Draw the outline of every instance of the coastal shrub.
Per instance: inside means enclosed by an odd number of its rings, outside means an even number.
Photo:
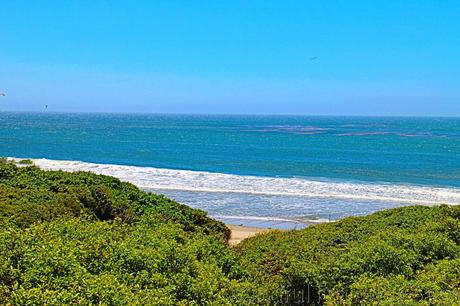
[[[82,172],[43,171],[32,165],[18,165],[1,159],[0,169],[0,304],[27,305],[97,304],[110,305],[199,305],[204,304],[227,305],[257,305],[257,288],[250,281],[236,254],[227,244],[229,230],[222,223],[207,217],[205,212],[182,205],[163,196],[142,192],[134,186],[112,177]]]
[[[202,234],[191,234],[174,224],[152,224],[141,221],[135,225],[127,224],[118,219],[106,222],[75,218],[63,221],[59,220],[34,224],[26,229],[19,229],[15,227],[4,229],[0,235],[0,257],[3,261],[0,267],[0,298],[13,304],[83,304],[138,305],[152,304],[165,305],[214,303],[231,305],[237,302],[238,294],[250,303],[253,297],[245,293],[254,286],[247,281],[235,254],[219,237]]]
[[[26,227],[38,221],[49,221],[59,217],[77,217],[83,214],[94,216],[95,220],[112,220],[119,217],[125,222],[134,222],[146,213],[159,222],[172,222],[180,224],[187,231],[202,231],[209,234],[218,235],[225,239],[229,239],[229,231],[224,224],[208,217],[204,211],[194,209],[171,200],[163,196],[143,192],[133,185],[119,180],[113,177],[83,172],[44,171],[33,165],[19,167],[3,158],[0,162],[0,225],[6,222],[21,227]]]
[[[364,217],[347,218],[337,222],[310,227],[300,231],[270,233],[245,240],[237,247],[242,263],[260,286],[271,284],[285,295],[302,292],[304,304],[358,305],[410,305],[415,304],[460,305],[460,282],[459,207],[438,206],[432,207],[415,206],[392,209],[380,212]],[[309,297],[308,304],[306,297],[307,292]],[[271,295],[270,290],[264,294]]]
[[[23,160],[19,160],[18,163],[20,165],[31,165],[34,163],[29,159],[21,159]]]

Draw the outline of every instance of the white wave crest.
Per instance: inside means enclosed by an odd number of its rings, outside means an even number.
[[[409,204],[422,204],[426,205],[439,204],[460,204],[460,188],[434,187],[413,185],[391,184],[344,182],[328,182],[297,178],[278,178],[234,175],[199,171],[177,170],[156,168],[92,163],[75,161],[66,161],[43,159],[33,159],[34,164],[45,170],[90,171],[95,173],[108,175],[116,177],[123,181],[131,182],[141,188],[161,190],[175,190],[209,192],[219,192],[270,195],[280,195],[319,198],[332,198],[354,200],[382,201]]]

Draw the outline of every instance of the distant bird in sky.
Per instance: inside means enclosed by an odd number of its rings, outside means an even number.
[[[314,56],[316,57],[310,57],[310,61],[312,61],[318,59],[318,57]]]
[[[48,105],[45,105],[44,107],[45,111],[48,107]]]
[[[6,93],[2,92],[0,92],[0,96],[6,96]]]

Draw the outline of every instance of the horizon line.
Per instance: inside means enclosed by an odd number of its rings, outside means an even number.
[[[0,113],[22,113],[45,114],[85,114],[89,115],[93,114],[120,115],[155,115],[190,116],[241,116],[256,117],[260,116],[293,117],[363,117],[386,118],[445,118],[460,119],[460,115],[387,115],[371,114],[367,115],[363,114],[352,114],[354,115],[346,114],[341,115],[339,114],[303,114],[281,113],[203,113],[159,112],[149,112],[127,111],[70,111],[30,110],[0,110]]]

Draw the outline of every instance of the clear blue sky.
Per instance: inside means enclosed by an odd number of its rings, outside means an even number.
[[[0,8],[0,90],[7,91],[8,97],[0,97],[0,110],[42,110],[45,104],[49,105],[48,111],[85,111],[185,113],[239,113],[369,115],[435,115],[460,116],[460,5],[458,0],[406,1],[270,1],[264,0],[196,1],[36,1],[2,0]]]

